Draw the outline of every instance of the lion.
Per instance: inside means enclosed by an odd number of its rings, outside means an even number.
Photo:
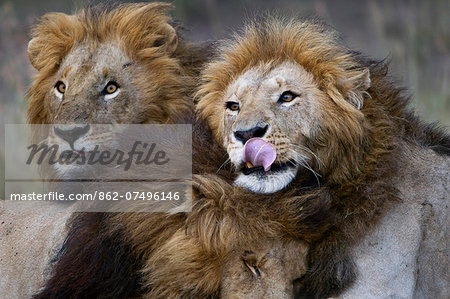
[[[191,115],[193,107],[191,94],[195,84],[194,76],[207,55],[208,46],[196,46],[183,40],[180,25],[170,19],[166,11],[173,7],[166,3],[123,4],[116,6],[102,5],[89,7],[73,15],[58,13],[47,13],[33,29],[32,38],[28,46],[28,53],[32,66],[38,71],[29,90],[28,122],[32,124],[80,124],[73,127],[86,129],[85,124],[114,124],[179,123],[184,121],[183,114]],[[0,260],[2,273],[1,286],[2,294],[15,297],[28,297],[35,293],[52,272],[52,266],[58,257],[66,232],[64,223],[71,223],[73,207],[65,205],[53,205],[49,211],[47,207],[21,208],[14,210],[3,210],[2,204],[1,223],[7,228],[2,235],[2,256]],[[89,132],[92,143],[98,141],[102,132]],[[70,169],[59,169],[59,176],[70,175]],[[18,268],[18,264],[29,264],[31,266]],[[110,281],[113,289],[117,281]],[[94,214],[98,219],[105,215]],[[30,279],[22,281],[25,276]]]
[[[234,251],[226,258],[223,274],[223,278],[221,284],[221,298],[291,298],[294,293],[293,287],[294,287],[293,281],[297,278],[302,276],[306,271],[306,267],[305,260],[298,258],[306,255],[305,249],[308,249],[304,245],[298,242],[281,242],[277,241],[267,242],[260,244],[254,244],[254,251]]]
[[[179,39],[178,27],[172,24],[169,18],[164,12],[171,7],[169,4],[156,2],[148,4],[124,4],[114,9],[99,6],[89,7],[75,15],[67,15],[63,13],[50,13],[42,17],[41,22],[34,27],[28,47],[28,52],[31,63],[38,71],[28,92],[30,103],[28,109],[28,120],[30,124],[89,123],[122,123],[131,124],[176,122],[174,118],[181,110],[191,109],[191,101],[189,97],[189,85],[193,86],[192,77],[199,52]],[[163,85],[168,88],[159,89]]]
[[[225,42],[214,59],[205,66],[199,88],[197,108],[201,118],[208,123],[216,140],[227,152],[236,176],[235,185],[259,194],[271,194],[285,200],[312,184],[313,189],[328,189],[331,195],[331,226],[316,240],[309,243],[307,273],[298,280],[297,298],[322,298],[340,295],[345,289],[351,298],[369,296],[368,283],[357,281],[354,293],[350,287],[357,279],[357,266],[365,263],[353,253],[362,254],[378,239],[369,236],[369,231],[386,230],[386,218],[399,223],[398,212],[412,209],[402,204],[416,197],[414,210],[428,202],[430,197],[422,191],[429,190],[438,199],[433,201],[440,216],[433,218],[433,212],[426,212],[437,231],[441,228],[449,235],[445,225],[449,167],[450,136],[435,124],[426,125],[408,108],[409,98],[387,77],[387,67],[384,63],[368,59],[340,44],[335,31],[317,22],[289,20],[274,17],[261,22],[250,23],[242,33]],[[413,289],[409,294],[443,297],[448,296],[449,282],[437,275],[432,276],[440,282],[424,289],[426,278],[421,276],[421,289]],[[435,183],[430,186],[411,176],[405,176],[406,169],[422,176],[428,175],[422,161],[415,161],[413,157],[426,157],[439,163],[433,171]],[[433,246],[443,245],[448,254],[448,247],[442,237],[434,234],[423,245],[427,256],[436,251]],[[399,274],[391,267],[385,276],[380,275],[378,281],[388,281]],[[392,291],[403,297],[405,289],[397,287],[385,290],[386,298]],[[402,262],[403,249],[389,253],[391,258]],[[412,270],[433,273],[424,261]],[[435,265],[448,265],[448,259],[441,252]],[[383,245],[388,248],[399,245],[391,239]],[[438,266],[441,275],[445,278],[445,267]],[[297,237],[303,239],[309,235],[301,231]],[[369,273],[372,266],[368,265],[363,270]],[[367,279],[367,273],[359,273]],[[322,196],[314,199],[321,202]]]

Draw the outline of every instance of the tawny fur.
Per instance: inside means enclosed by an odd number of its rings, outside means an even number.
[[[252,251],[247,250],[243,251],[236,250],[228,256],[225,262],[221,287],[221,298],[292,298],[293,290],[293,281],[304,274],[306,270],[305,260],[298,257],[306,256],[307,252],[307,245],[301,242],[281,242],[278,240],[273,241],[261,239],[260,242],[252,244]]]

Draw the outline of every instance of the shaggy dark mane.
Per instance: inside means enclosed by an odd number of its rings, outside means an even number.
[[[78,213],[69,225],[70,229],[60,253],[52,276],[46,284],[45,289],[32,298],[123,298],[134,297],[139,294],[139,270],[143,264],[133,254],[130,245],[123,241],[123,231],[118,227],[111,228],[108,217],[112,216],[107,213]]]

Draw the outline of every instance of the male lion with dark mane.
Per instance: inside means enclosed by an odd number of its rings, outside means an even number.
[[[340,295],[347,287],[346,297],[386,297],[393,296],[445,298],[449,296],[448,265],[448,203],[450,138],[446,132],[435,125],[427,125],[420,121],[408,107],[409,98],[387,78],[387,67],[384,63],[368,59],[340,44],[334,31],[318,23],[269,19],[264,22],[249,24],[243,33],[224,43],[216,58],[205,66],[199,91],[198,109],[201,118],[209,124],[216,141],[226,149],[237,176],[234,184],[258,193],[270,193],[287,201],[296,193],[305,193],[305,187],[330,191],[332,201],[329,207],[331,224],[321,237],[309,243],[307,273],[297,281],[297,297],[320,298]],[[369,276],[374,266],[366,264],[361,255],[372,262],[387,267],[376,272],[377,276]],[[409,227],[411,236],[404,237],[398,227]],[[320,196],[310,200],[326,203],[327,197]],[[380,232],[392,234],[392,238],[380,238]],[[412,263],[413,269],[403,272],[399,266],[407,267]],[[410,247],[421,247],[419,253],[411,253]],[[310,234],[303,232],[296,235],[304,240]],[[391,265],[382,264],[383,259],[391,260]],[[306,202],[301,208],[307,208],[312,202]],[[365,281],[357,280],[357,271]],[[410,214],[423,214],[421,219]],[[347,288],[356,281],[353,290]],[[318,221],[317,228],[326,224]],[[409,216],[401,216],[402,211]],[[418,224],[422,229],[414,229]]]
[[[181,39],[179,26],[168,17],[166,12],[173,6],[166,3],[123,4],[116,6],[102,5],[89,7],[76,14],[47,13],[33,29],[32,38],[28,46],[28,53],[32,65],[38,71],[29,90],[28,122],[32,124],[107,124],[122,123],[126,124],[177,123],[185,115],[191,116],[193,106],[191,94],[195,83],[193,76],[197,74],[207,49],[187,43]],[[48,211],[45,206],[40,206],[35,210],[2,210],[2,220],[6,222],[6,234],[2,236],[2,247],[1,270],[4,274],[1,280],[2,293],[12,297],[25,298],[36,292],[50,272],[49,260],[54,258],[65,237],[65,224],[73,212],[72,208],[62,204]],[[100,142],[104,136],[99,132],[89,132],[91,143]],[[60,175],[70,176],[70,168],[60,168]],[[93,213],[86,216],[97,220],[105,215]],[[112,282],[110,287],[115,287],[116,280]]]
[[[75,15],[67,15],[63,13],[50,13],[44,16],[39,24],[34,27],[28,47],[28,53],[32,64],[38,71],[28,94],[30,101],[28,112],[28,119],[30,124],[71,123],[123,123],[130,124],[174,122],[177,116],[183,111],[192,108],[188,87],[193,87],[193,79],[199,50],[179,40],[178,29],[164,12],[170,8],[170,4],[156,2],[148,4],[125,4],[112,9],[105,6],[96,6],[86,9]]]

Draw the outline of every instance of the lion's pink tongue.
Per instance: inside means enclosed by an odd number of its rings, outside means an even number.
[[[268,171],[276,158],[276,150],[274,146],[270,143],[266,141],[261,138],[252,138],[246,142],[244,148],[244,156],[243,158],[244,162],[249,162],[255,167],[259,166],[263,166],[264,170]]]

